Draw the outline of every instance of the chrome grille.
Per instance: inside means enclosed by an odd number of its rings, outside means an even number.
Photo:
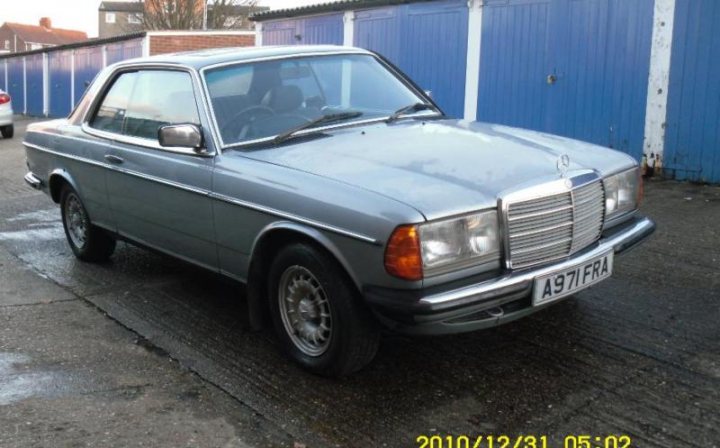
[[[515,268],[527,267],[564,257],[593,243],[600,237],[604,216],[604,190],[599,179],[569,191],[529,200],[521,200],[509,203],[507,207],[507,241],[509,266]]]

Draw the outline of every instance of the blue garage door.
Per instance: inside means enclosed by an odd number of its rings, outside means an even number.
[[[282,20],[263,23],[263,45],[317,45],[321,44],[336,45],[343,45],[343,14],[329,14],[295,19]]]
[[[14,113],[24,113],[24,80],[23,61],[22,57],[8,59],[8,92],[12,99]]]
[[[720,182],[720,57],[720,34],[718,30],[720,23],[720,3],[716,0],[678,0],[676,5],[668,104],[664,162],[666,170],[671,169],[677,178],[716,183]]]
[[[43,81],[43,54],[34,54],[26,57],[26,73],[27,91],[26,95],[27,107],[27,114],[33,116],[44,116],[44,103],[43,94],[44,90]]]
[[[64,117],[68,115],[72,108],[71,87],[72,80],[71,75],[71,65],[72,51],[55,51],[48,54],[49,59],[48,63],[49,85],[50,116],[55,117]]]
[[[356,46],[376,51],[390,60],[406,73],[423,89],[432,91],[433,97],[449,116],[462,117],[464,106],[464,94],[466,63],[468,10],[466,1],[447,0],[435,2],[419,3],[356,12],[354,35]]]
[[[478,106],[478,119],[555,133],[618,149],[639,158],[642,152],[654,0],[487,0],[483,16],[483,25]]]
[[[74,103],[77,104],[87,88],[97,74],[103,68],[102,47],[96,47],[80,48],[75,51],[75,55],[74,96]]]
[[[126,41],[110,44],[106,46],[107,56],[107,63],[108,65],[128,59],[140,57],[142,56],[142,47],[143,39],[136,39],[134,40]]]
[[[268,45],[293,45],[297,44],[296,36],[297,20],[282,20],[284,21],[264,22],[262,25],[262,38],[263,46]]]
[[[6,82],[6,65],[7,61],[5,60],[0,60],[0,88],[4,91],[8,90],[7,89]]]

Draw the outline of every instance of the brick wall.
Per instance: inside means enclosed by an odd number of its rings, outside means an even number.
[[[192,34],[190,35],[150,35],[150,55],[169,53],[210,48],[255,46],[255,35],[216,34],[212,35]]]

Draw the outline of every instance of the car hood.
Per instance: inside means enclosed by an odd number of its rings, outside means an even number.
[[[400,201],[415,208],[429,220],[483,208],[494,207],[503,192],[559,178],[558,159],[566,153],[570,160],[569,171],[591,169],[603,175],[634,166],[637,162],[625,154],[594,145],[558,136],[505,126],[458,120],[404,120],[389,125],[385,123],[334,130],[323,137],[300,141],[290,141],[282,146],[244,152],[244,156],[329,178]]]

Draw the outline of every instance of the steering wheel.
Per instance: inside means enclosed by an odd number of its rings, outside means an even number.
[[[248,121],[251,122],[255,119],[258,114],[269,116],[275,115],[275,112],[269,107],[261,105],[251,105],[234,114],[225,124],[221,126],[220,131],[221,135],[226,135],[227,131],[231,130],[232,126],[242,125],[244,129],[250,123],[244,123],[240,121],[240,118],[246,115],[253,113]],[[241,128],[238,132],[242,130]]]

